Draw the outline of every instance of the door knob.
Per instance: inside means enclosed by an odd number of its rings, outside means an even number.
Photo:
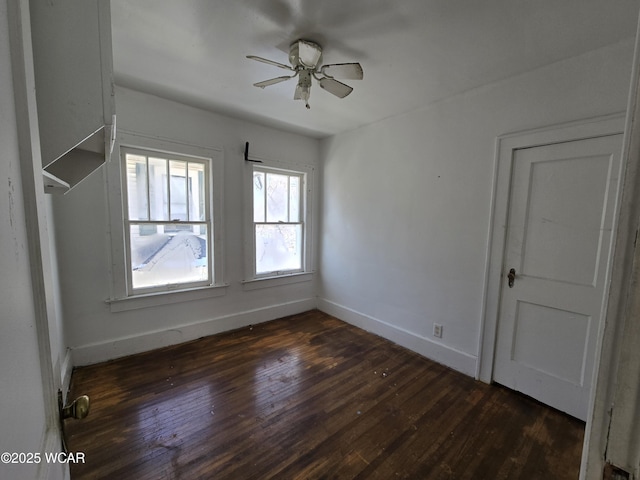
[[[68,453],[64,420],[69,418],[82,419],[86,417],[89,413],[90,401],[88,395],[82,395],[77,398],[71,403],[65,406],[63,400],[62,390],[58,390],[59,423],[62,447],[63,452]]]
[[[516,272],[514,268],[511,268],[507,276],[508,280],[508,284],[509,288],[512,288],[513,287],[516,275]]]
[[[77,398],[70,404],[62,408],[61,417],[63,420],[68,418],[81,419],[85,418],[89,414],[90,401],[88,395],[82,395]]]

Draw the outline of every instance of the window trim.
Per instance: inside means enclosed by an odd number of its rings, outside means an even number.
[[[127,291],[135,295],[143,295],[148,293],[167,292],[178,290],[186,290],[211,285],[213,278],[213,259],[211,231],[213,226],[211,214],[212,207],[211,186],[211,159],[173,152],[164,152],[122,145],[120,148],[121,164],[123,175],[122,181],[123,189],[123,217],[125,244],[125,254],[127,277]],[[203,225],[209,229],[207,247],[208,251],[207,274],[208,280],[203,280],[179,283],[134,288],[133,281],[131,250],[131,226],[144,224],[169,226],[174,225]],[[204,220],[172,220],[171,209],[171,191],[169,187],[171,176],[168,170],[171,161],[198,164],[203,166],[206,180],[204,188],[206,201],[204,211]],[[131,219],[130,214],[127,160],[127,155],[135,155],[146,158],[146,167],[145,186],[147,202],[147,220]],[[149,159],[154,155],[167,161],[167,176],[166,180],[168,211],[168,218],[159,220],[151,218]],[[187,195],[187,216],[189,215],[188,208],[189,197]]]
[[[312,255],[313,251],[313,220],[312,216],[315,167],[308,165],[257,158],[260,163],[245,162],[245,216],[245,279],[241,282],[244,290],[251,290],[273,286],[309,281],[313,270],[314,260]],[[300,215],[300,222],[293,223],[302,223],[302,269],[289,270],[278,272],[256,273],[255,242],[253,200],[253,173],[255,169],[264,171],[279,172],[299,175],[302,181]]]
[[[263,173],[265,178],[264,189],[265,187],[264,216],[263,221],[257,222],[255,219],[255,199],[253,196],[255,192],[252,193],[252,222],[253,264],[252,275],[255,279],[270,277],[278,277],[295,274],[305,273],[306,251],[305,252],[306,238],[305,232],[306,220],[305,210],[306,202],[306,189],[307,177],[306,172],[267,167],[257,164],[252,167],[252,182],[256,171]],[[296,268],[284,270],[275,270],[258,273],[257,268],[258,267],[255,255],[257,246],[256,241],[256,233],[258,225],[264,225],[268,226],[277,225],[300,225],[301,243],[301,263],[300,268]],[[276,222],[268,220],[268,199],[266,196],[267,174],[283,175],[289,178],[297,177],[300,183],[299,191],[300,195],[298,209],[298,220],[293,223],[290,219],[285,222]]]
[[[197,290],[199,297],[218,296],[220,292],[215,293],[211,290],[229,286],[224,281],[224,251],[222,225],[224,174],[223,149],[207,146],[200,146],[128,131],[118,131],[115,148],[118,153],[107,165],[106,182],[108,205],[108,234],[111,245],[109,263],[111,272],[111,287],[110,296],[107,301],[113,312],[156,305],[159,297],[167,296],[165,304],[189,300]],[[212,278],[210,283],[195,285],[174,285],[157,289],[131,289],[126,234],[125,211],[128,207],[127,198],[125,155],[126,150],[155,151],[164,155],[168,154],[183,158],[207,159],[208,166],[209,210],[209,229],[211,227],[209,252]]]
[[[164,152],[122,145],[120,149],[121,165],[123,176],[122,182],[123,190],[123,217],[125,244],[125,254],[127,278],[127,291],[134,295],[142,295],[152,293],[165,293],[180,290],[187,290],[211,285],[213,278],[213,252],[211,248],[213,241],[211,236],[213,225],[211,213],[212,207],[211,185],[212,181],[211,168],[211,159],[173,152]],[[208,240],[208,247],[207,277],[211,280],[204,280],[155,286],[134,288],[133,281],[131,251],[131,237],[130,230],[132,225],[145,225],[203,225],[210,230],[207,234]],[[149,195],[150,189],[149,167],[148,160],[155,152],[158,158],[166,159],[168,168],[170,160],[203,165],[206,182],[204,187],[206,200],[204,211],[204,220],[198,220],[188,219],[183,221],[171,220],[171,213],[168,219],[158,220],[151,219],[150,214],[151,204]],[[147,171],[145,188],[147,197],[147,220],[138,220],[129,218],[129,193],[127,173],[127,154],[142,156],[147,159]],[[171,191],[167,189],[167,201],[171,203]],[[167,174],[167,186],[171,177]],[[187,195],[187,204],[190,199]],[[187,216],[189,215],[187,205]]]

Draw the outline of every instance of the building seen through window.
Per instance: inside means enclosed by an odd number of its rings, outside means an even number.
[[[208,166],[206,160],[180,157],[126,149],[125,154],[127,211],[126,226],[130,283],[133,290],[146,289],[156,289],[169,286],[192,286],[211,283],[210,246],[210,230]]]

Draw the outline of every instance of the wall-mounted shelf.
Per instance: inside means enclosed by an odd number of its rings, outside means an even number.
[[[110,158],[115,141],[115,116],[112,124],[102,127],[97,131],[68,152],[43,169],[43,178],[45,193],[59,194],[67,192],[104,164],[106,159]]]
[[[50,173],[43,169],[43,180],[45,193],[58,194],[64,194],[70,190],[70,184],[62,180]]]
[[[66,193],[81,181],[110,159],[115,137],[115,117],[110,8],[109,0],[57,0],[53,2],[38,0],[30,0],[30,8],[38,116],[45,193]]]

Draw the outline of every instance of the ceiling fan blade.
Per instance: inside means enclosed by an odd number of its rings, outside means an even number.
[[[294,77],[295,75],[291,76],[282,76],[274,78],[260,82],[254,84],[254,86],[261,88],[265,88],[265,87],[279,83],[290,79]]]
[[[298,54],[300,62],[303,66],[312,69],[316,67],[321,57],[322,51],[316,44],[308,42],[303,40],[298,40]]]
[[[256,56],[251,55],[247,55],[247,57],[246,58],[254,60],[274,66],[288,70],[295,71],[293,70],[295,69],[290,66],[277,62],[271,60]]]
[[[353,90],[353,88],[332,78],[325,77],[318,80],[321,87],[339,98],[343,98],[350,94]]]
[[[340,64],[334,64],[324,65],[321,69],[321,73],[332,78],[336,78],[358,80],[363,80],[363,69],[359,63],[342,63]]]

